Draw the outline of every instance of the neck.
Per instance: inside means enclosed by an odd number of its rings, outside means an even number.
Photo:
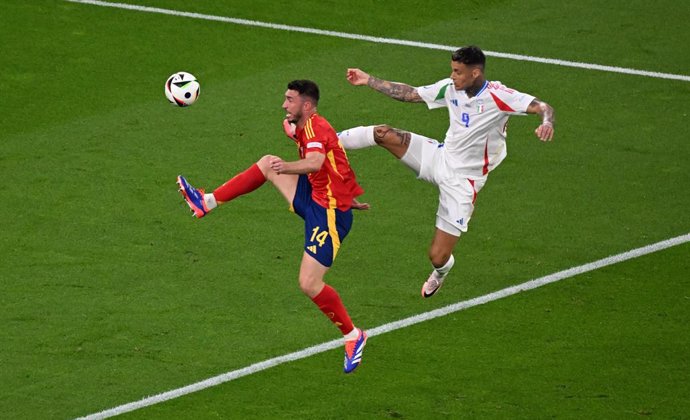
[[[472,97],[476,96],[479,91],[481,90],[485,83],[485,79],[481,78],[483,79],[477,79],[473,85],[465,91],[468,96],[468,97]]]
[[[297,127],[299,128],[303,128],[306,123],[316,112],[317,111],[311,111],[313,112],[305,113],[304,113],[300,119],[296,124]]]

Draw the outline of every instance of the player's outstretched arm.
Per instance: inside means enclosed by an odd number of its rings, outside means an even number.
[[[423,100],[419,95],[415,87],[402,83],[392,82],[376,78],[357,68],[349,68],[347,71],[347,81],[356,86],[366,85],[394,99],[404,102],[423,102]]]
[[[527,109],[527,114],[536,114],[540,116],[543,122],[535,129],[535,135],[542,141],[550,141],[553,139],[555,118],[554,111],[552,107],[547,103],[535,98],[530,104]]]

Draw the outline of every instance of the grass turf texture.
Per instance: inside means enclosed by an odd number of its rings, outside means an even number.
[[[280,105],[287,80],[306,77],[319,81],[324,96],[319,109],[338,128],[384,122],[441,139],[448,123],[445,111],[428,112],[422,105],[401,104],[343,81],[346,67],[355,65],[382,77],[418,84],[434,82],[448,73],[448,53],[381,45],[65,3],[7,1],[0,22],[5,68],[1,83],[3,130],[0,154],[3,275],[0,284],[1,362],[0,401],[8,418],[67,418],[102,410],[336,337],[336,331],[298,290],[296,277],[303,226],[269,186],[197,222],[190,218],[174,186],[175,175],[183,172],[195,185],[215,186],[268,152],[294,158],[294,146],[282,138]],[[428,302],[419,299],[419,287],[430,271],[425,254],[433,229],[437,193],[381,150],[352,151],[350,157],[374,210],[356,214],[355,226],[327,280],[338,289],[358,325],[371,327],[689,231],[687,111],[689,84],[489,58],[488,77],[543,98],[557,108],[557,141],[541,145],[533,136],[535,117],[511,119],[508,157],[481,192],[470,232],[459,244],[458,265],[441,293]],[[687,387],[674,373],[687,371],[687,356],[673,350],[687,348],[687,245],[407,330],[372,339],[361,370],[351,379],[340,375],[341,351],[330,352],[131,415],[144,418],[261,416],[260,406],[281,417],[341,417],[357,395],[358,410],[371,416],[438,417],[455,415],[546,417],[608,417],[649,412],[676,418],[687,412]],[[468,12],[450,16],[442,3],[421,12],[414,2],[361,2],[345,12],[307,1],[291,14],[280,4],[196,2],[192,11],[446,44],[478,43],[485,49],[681,73],[690,67],[690,57],[682,54],[689,11],[669,2],[676,12],[662,17],[636,3],[600,8],[567,5],[567,10],[534,2],[467,3]],[[192,108],[178,109],[166,104],[162,86],[170,72],[188,70],[202,81],[201,99]],[[189,11],[189,2],[161,1],[140,3]],[[528,359],[534,351],[548,361],[542,365]],[[665,316],[640,318],[640,309]],[[595,365],[597,375],[583,375]],[[316,403],[330,389],[334,395]]]
[[[680,418],[690,407],[686,397],[688,388],[684,373],[688,366],[688,358],[683,349],[690,344],[685,329],[688,319],[686,293],[689,283],[681,271],[690,269],[686,256],[690,245],[683,246],[583,275],[505,300],[494,302],[405,330],[374,338],[367,349],[366,374],[345,377],[330,369],[332,354],[325,354],[278,368],[200,393],[124,416],[133,419],[158,418],[414,418],[611,418],[652,415],[661,418]],[[300,385],[299,395],[289,385],[301,377],[309,379],[309,385]],[[645,282],[639,281],[641,275],[653,280]],[[677,266],[676,275],[667,266]]]

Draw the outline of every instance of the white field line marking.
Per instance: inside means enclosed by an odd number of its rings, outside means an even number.
[[[65,0],[70,2],[122,9],[184,17],[250,26],[305,33],[342,38],[386,44],[390,44],[446,51],[453,51],[459,47],[453,46],[379,37],[310,28],[219,16],[173,10],[160,8],[119,3],[114,3],[95,0]],[[641,70],[619,67],[538,57],[490,51],[484,51],[487,56],[523,61],[535,62],[570,67],[642,76],[655,78],[690,81],[690,76]]]
[[[690,233],[673,238],[558,272],[482,296],[450,305],[376,327],[367,331],[369,336],[373,337],[473,307],[500,299],[604,267],[663,250],[671,247],[690,242]],[[285,363],[302,359],[343,346],[342,339],[338,339],[313,346],[291,353],[262,361],[237,370],[232,371],[183,387],[162,393],[77,419],[104,419],[170,400],[265,370]]]

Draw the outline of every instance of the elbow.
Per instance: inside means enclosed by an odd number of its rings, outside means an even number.
[[[321,167],[321,164],[310,164],[307,169],[308,173],[314,173],[319,171]]]
[[[324,160],[324,158],[320,156],[316,155],[318,156],[307,156],[306,163],[305,161],[306,165],[305,171],[306,169],[307,173],[311,173],[318,172],[321,168],[323,164]]]

